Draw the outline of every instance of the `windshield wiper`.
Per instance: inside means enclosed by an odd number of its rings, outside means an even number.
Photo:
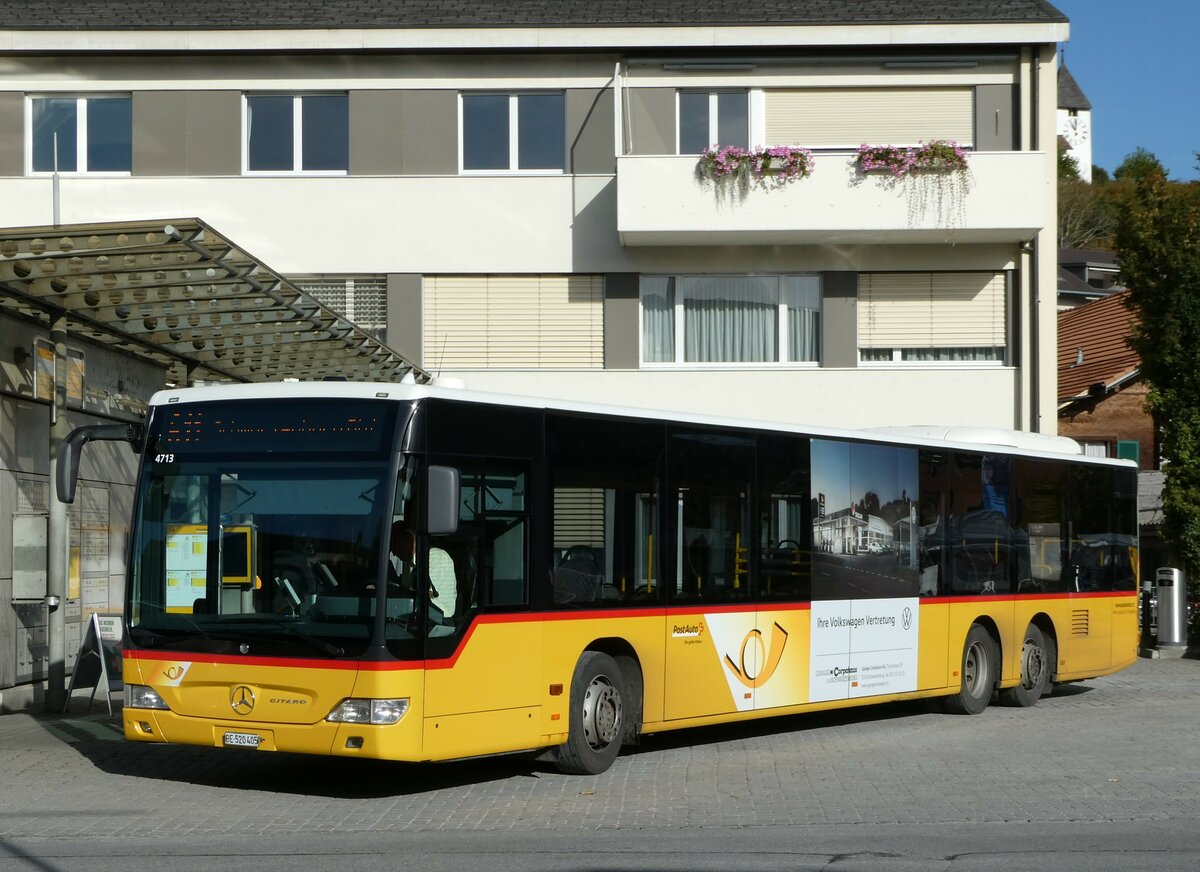
[[[301,639],[316,649],[335,657],[344,656],[345,652],[343,648],[307,633],[290,624],[278,624],[277,628],[288,635]]]
[[[130,637],[139,645],[146,647],[157,647],[169,643],[177,641],[178,637],[171,636],[139,626],[129,628]]]
[[[177,637],[141,627],[130,628],[130,635],[137,644],[147,647],[170,647],[196,639],[220,641],[261,641],[271,635],[272,631],[301,640],[314,649],[333,657],[341,657],[346,654],[343,648],[308,633],[291,624],[271,622],[257,617],[252,617],[248,620],[231,621],[227,618],[221,622],[234,625],[209,627],[194,624]],[[246,626],[252,622],[257,626]]]
[[[268,620],[258,616],[246,616],[239,619],[223,618],[221,624],[232,624],[233,627],[221,626],[209,631],[200,631],[210,638],[220,638],[234,641],[261,640],[273,631],[302,640],[315,649],[334,657],[344,656],[345,652],[343,648],[312,635],[300,629],[292,623]],[[248,624],[255,624],[254,628],[249,628]],[[266,632],[254,632],[260,630]]]

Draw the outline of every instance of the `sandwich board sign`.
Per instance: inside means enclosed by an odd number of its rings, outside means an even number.
[[[92,613],[87,623],[84,636],[76,660],[63,711],[67,712],[73,691],[77,688],[93,688],[89,700],[89,707],[101,682],[105,688],[105,697],[110,717],[112,713],[111,693],[123,691],[121,670],[122,664],[121,646],[123,633],[123,620],[120,614]]]

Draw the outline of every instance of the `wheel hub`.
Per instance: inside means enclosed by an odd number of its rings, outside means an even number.
[[[1025,689],[1031,690],[1040,684],[1046,666],[1043,652],[1040,647],[1026,640],[1022,652],[1022,683]]]
[[[622,722],[622,703],[619,693],[606,676],[597,676],[588,687],[584,695],[583,706],[583,723],[585,738],[592,749],[601,750],[617,739]]]

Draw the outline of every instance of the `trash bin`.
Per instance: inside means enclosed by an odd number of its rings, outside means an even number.
[[[1188,642],[1187,619],[1186,586],[1183,572],[1175,568],[1159,568],[1156,573],[1157,619],[1157,648],[1186,648]]]

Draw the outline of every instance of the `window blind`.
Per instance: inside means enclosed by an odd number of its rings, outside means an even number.
[[[864,143],[875,145],[912,145],[937,139],[953,140],[962,145],[973,144],[974,110],[974,90],[969,87],[947,88],[834,88],[791,90],[769,90],[765,92],[766,141],[768,145],[799,145],[817,148],[855,148]]]
[[[508,275],[504,276],[437,276],[425,278],[423,325],[425,366],[437,368],[603,368],[603,281],[602,276]]]
[[[933,348],[1000,347],[1006,345],[1006,314],[1004,274],[987,272],[906,272],[902,273],[864,273],[859,276],[858,342],[860,348]]]

